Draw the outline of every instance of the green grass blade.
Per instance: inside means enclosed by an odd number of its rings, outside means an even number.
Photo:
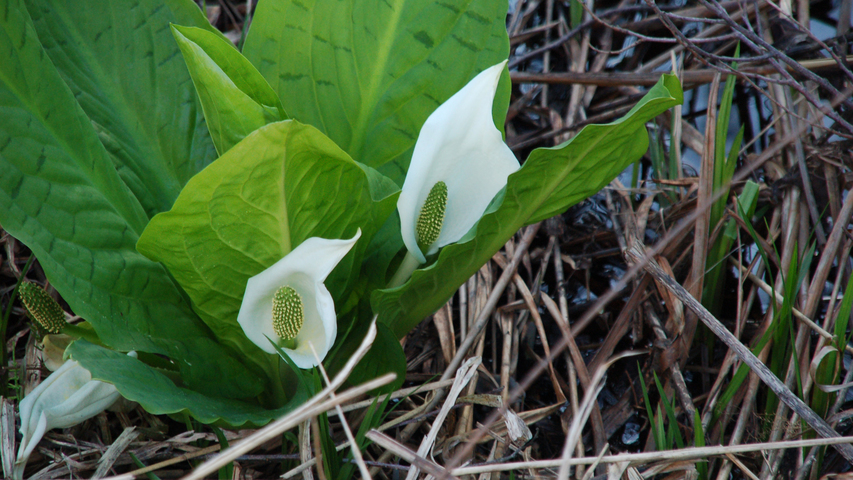
[[[675,443],[679,449],[684,449],[685,444],[680,431],[673,405],[670,401],[655,371],[654,373],[653,371],[655,383],[661,398],[660,402],[663,404],[669,423],[669,428],[668,435],[674,438]],[[674,398],[671,402],[675,402]]]

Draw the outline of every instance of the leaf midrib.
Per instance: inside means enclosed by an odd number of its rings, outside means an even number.
[[[385,24],[386,28],[381,38],[379,51],[372,69],[368,70],[373,74],[368,75],[369,81],[367,87],[362,89],[362,99],[352,135],[352,144],[346,149],[352,156],[362,150],[370,115],[374,112],[383,78],[386,68],[395,36],[404,8],[405,0],[398,0],[393,4],[396,8],[392,10],[392,18]],[[361,77],[362,70],[356,62],[356,70]],[[358,57],[353,54],[353,61],[357,61]]]
[[[126,101],[127,96],[119,81],[103,81],[112,77],[105,72],[103,64],[99,61],[94,45],[89,39],[83,37],[78,29],[70,29],[65,33],[74,38],[78,53],[87,60],[87,66],[93,70],[93,75],[88,77],[107,101],[97,101],[107,111],[114,110],[120,114],[107,117],[111,120],[117,120],[120,129],[134,141],[134,150],[143,156],[150,155],[145,162],[140,163],[140,158],[132,155],[133,150],[125,149],[134,164],[126,166],[144,181],[148,190],[159,197],[154,200],[159,204],[162,198],[173,199],[176,194],[173,190],[178,185],[167,185],[160,182],[150,182],[149,176],[154,170],[163,169],[169,171],[171,178],[178,178],[175,166],[168,162],[162,145],[158,140],[158,136],[147,129],[147,122],[140,117],[140,113]],[[66,10],[53,13],[60,17],[64,24],[71,25],[75,23]],[[112,38],[113,44],[119,44],[119,35],[116,28],[112,28],[109,34]],[[149,27],[149,35],[152,40],[152,53],[156,46],[155,38]],[[159,82],[155,82],[153,94],[156,98],[159,93]],[[152,159],[156,159],[157,168],[147,168]],[[114,19],[118,17],[112,7],[108,15]],[[72,77],[79,90],[85,91],[79,84],[78,78]],[[104,129],[111,133],[112,129],[103,124]],[[140,136],[149,141],[139,143]],[[60,79],[64,76],[59,69]],[[107,158],[111,157],[107,151]],[[113,20],[114,25],[119,23]]]
[[[98,178],[95,168],[87,167],[91,162],[82,156],[80,149],[72,147],[66,135],[61,135],[57,125],[48,121],[38,106],[31,101],[33,92],[29,91],[25,92],[3,77],[0,81],[5,86],[28,114],[35,118],[44,130],[49,133],[55,143],[74,163],[80,169],[81,177],[93,188],[100,192],[105,200],[113,207],[118,215],[125,220],[137,236],[141,233],[147,220],[142,207],[138,200],[130,194],[130,198],[116,198],[123,192],[105,191],[105,187],[109,186],[109,178]],[[112,165],[108,159],[109,155],[93,131],[94,141],[90,144],[86,143],[86,139],[81,139],[86,152],[93,154],[91,160]],[[57,76],[68,95],[73,98],[73,94],[57,72]],[[77,115],[79,121],[79,114],[88,119],[79,104],[75,103],[78,107]],[[118,184],[126,186],[116,173],[117,178],[113,179]],[[109,168],[107,175],[114,170]]]

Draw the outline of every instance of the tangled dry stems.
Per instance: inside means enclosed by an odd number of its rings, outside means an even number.
[[[737,104],[767,107],[739,112],[749,131],[732,182],[715,191],[709,183],[713,171],[716,101],[704,108],[697,98],[666,116],[655,128],[665,132],[678,167],[667,179],[644,174],[631,189],[616,181],[603,196],[523,231],[462,287],[452,300],[404,340],[409,366],[406,388],[394,394],[396,409],[368,437],[375,443],[362,452],[361,476],[392,477],[398,469],[414,476],[492,478],[511,471],[516,476],[589,478],[606,472],[614,478],[648,478],[673,472],[687,479],[703,462],[715,478],[797,478],[846,471],[851,467],[840,457],[818,445],[849,445],[851,437],[817,438],[783,402],[769,412],[765,384],[752,374],[725,406],[718,402],[743,358],[698,328],[698,317],[648,272],[646,261],[627,262],[620,257],[637,237],[647,245],[643,259],[654,258],[664,275],[700,299],[708,249],[720,235],[720,225],[711,225],[707,210],[721,194],[729,201],[749,178],[761,184],[761,205],[766,208],[751,238],[743,227],[755,219],[741,218],[730,200],[726,214],[742,226],[727,276],[729,287],[718,306],[723,324],[742,346],[754,347],[774,317],[759,291],[784,291],[784,274],[814,240],[816,256],[793,303],[792,349],[781,369],[781,383],[808,401],[817,386],[808,366],[831,340],[850,269],[850,185],[851,74],[846,49],[850,22],[838,21],[835,39],[822,42],[806,27],[811,14],[807,7],[792,12],[765,0],[745,4],[703,0],[684,7],[622,3],[594,14],[586,5],[582,21],[572,28],[562,2],[520,1],[507,20],[513,51],[510,61],[515,88],[507,125],[507,141],[522,158],[531,148],[561,143],[589,123],[610,121],[625,113],[641,93],[639,87],[657,82],[659,66],[675,65],[686,88],[702,89],[714,100],[726,75],[738,76]],[[318,403],[263,430],[227,432],[232,449],[220,455],[213,434],[180,430],[183,425],[136,410],[106,414],[68,431],[51,433],[32,462],[43,467],[32,478],[146,473],[133,467],[134,457],[162,478],[185,475],[202,479],[233,459],[235,478],[266,478],[283,465],[285,477],[325,478],[318,460],[317,415],[340,407],[340,421],[330,420],[338,449],[350,448],[341,427],[358,428],[372,399],[357,398],[368,386],[320,398]],[[40,380],[39,353],[17,306],[7,338],[24,391]],[[674,405],[683,437],[690,440],[699,426],[709,446],[657,452],[650,431],[667,400]],[[31,254],[14,239],[4,234],[4,300]],[[820,416],[841,435],[848,435],[850,413],[844,388]],[[2,399],[3,452],[14,451],[14,399]],[[651,388],[654,419],[647,416],[639,376]],[[281,444],[284,427],[298,429],[294,445]],[[693,173],[683,160],[691,150],[700,163]],[[624,434],[629,423],[642,430],[633,442]],[[652,385],[657,374],[668,398],[661,398]],[[758,359],[768,363],[772,342],[758,352]],[[852,370],[840,366],[840,383],[850,382]],[[45,282],[37,264],[26,276]],[[758,246],[767,253],[768,265],[754,252]],[[194,471],[190,459],[208,459]],[[741,57],[733,58],[735,43],[741,43]]]

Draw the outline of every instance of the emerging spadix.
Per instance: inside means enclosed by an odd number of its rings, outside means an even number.
[[[77,362],[73,360],[67,360],[62,366],[45,379],[28,395],[22,400],[19,406],[21,421],[20,431],[23,437],[16,458],[13,478],[21,479],[28,458],[46,432],[55,428],[67,428],[82,422],[102,412],[118,400],[120,395],[114,385],[92,379],[91,373]],[[136,358],[136,352],[131,352],[127,354]]]

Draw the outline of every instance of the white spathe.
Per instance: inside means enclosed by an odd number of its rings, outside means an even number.
[[[419,134],[397,206],[400,217],[402,236],[407,249],[420,263],[426,263],[425,255],[434,254],[438,249],[462,238],[480,218],[496,194],[506,185],[508,176],[520,168],[518,160],[503,140],[501,133],[495,126],[492,115],[492,106],[500,77],[506,65],[505,61],[483,71],[439,107],[428,117]],[[438,239],[424,253],[420,250],[415,229],[421,209],[432,187],[439,181],[445,182],[448,192],[444,222]]]
[[[67,359],[62,366],[50,375],[19,403],[21,422],[20,431],[23,437],[17,455],[14,474],[15,478],[21,479],[28,458],[46,432],[55,428],[67,428],[82,422],[102,412],[118,400],[120,395],[114,385],[92,379],[91,373],[76,361]],[[127,355],[135,357],[135,352],[131,352]]]
[[[337,330],[336,314],[333,298],[323,282],[361,236],[360,228],[353,238],[332,240],[315,237],[307,239],[275,264],[249,279],[237,319],[247,337],[266,353],[277,354],[270,340],[281,347],[299,368],[306,369],[316,366],[317,362],[309,344],[313,346],[322,361],[335,341]],[[272,305],[276,291],[285,285],[294,289],[302,298],[304,319],[302,327],[294,340],[296,345],[294,349],[282,347],[282,340],[273,329]]]

